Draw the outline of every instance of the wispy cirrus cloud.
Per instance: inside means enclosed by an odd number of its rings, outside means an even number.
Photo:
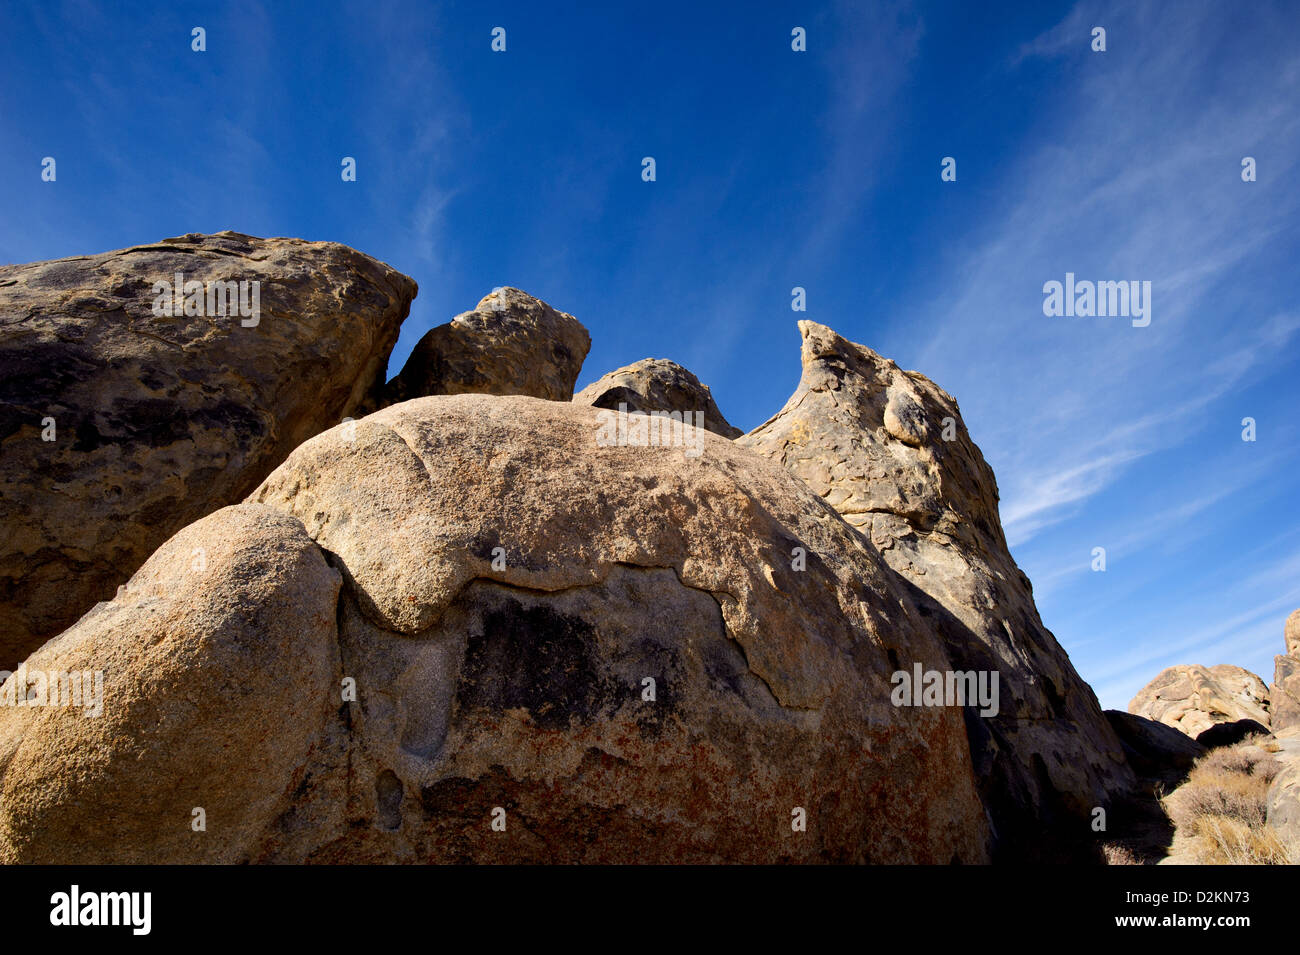
[[[1296,338],[1296,316],[1276,313],[1276,290],[1262,287],[1255,273],[1282,236],[1294,237],[1299,206],[1292,181],[1300,154],[1300,118],[1279,106],[1294,99],[1298,51],[1280,46],[1266,57],[1223,60],[1214,40],[1224,14],[1207,5],[1171,11],[1150,5],[1134,8],[1081,4],[1056,26],[1025,46],[1010,68],[1028,70],[1039,57],[1062,59],[1069,78],[1033,141],[1027,142],[985,224],[960,239],[950,272],[961,279],[917,311],[938,317],[916,363],[961,398],[966,418],[1000,478],[1008,537],[1022,544],[1117,483],[1136,461],[1180,442],[1204,424],[1204,409],[1250,375],[1264,373]],[[1154,284],[1154,315],[1150,328],[1135,328],[1118,318],[1046,318],[1041,311],[1043,282],[1063,279],[1066,271],[1088,279],[1147,279]],[[1239,158],[1259,153],[1268,171],[1256,183],[1241,182]],[[1109,53],[1091,53],[1088,33],[1095,22],[1109,26]]]

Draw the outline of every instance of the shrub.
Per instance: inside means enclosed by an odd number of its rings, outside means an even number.
[[[1269,784],[1280,769],[1278,761],[1253,738],[1234,745],[1213,750],[1195,763],[1186,781],[1161,801],[1181,840],[1187,846],[1191,861],[1202,864],[1300,864],[1300,849],[1285,844],[1276,831],[1267,826],[1267,796]]]
[[[1111,842],[1103,845],[1103,851],[1107,865],[1138,865],[1143,864],[1129,847],[1119,842]]]

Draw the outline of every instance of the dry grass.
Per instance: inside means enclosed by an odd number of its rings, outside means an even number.
[[[1206,816],[1200,822],[1198,829],[1200,836],[1193,849],[1197,864],[1257,865],[1285,865],[1300,864],[1300,853],[1295,852],[1295,847],[1285,845],[1276,831],[1266,826],[1251,826],[1227,817]]]
[[[1266,820],[1267,784],[1261,776],[1212,768],[1195,767],[1187,781],[1165,800],[1165,808],[1178,830],[1196,830],[1205,817],[1226,817],[1250,826],[1261,826]]]
[[[1266,784],[1271,781],[1280,769],[1280,764],[1274,759],[1253,738],[1232,746],[1219,748],[1211,751],[1197,762],[1194,772],[1218,773],[1248,775],[1263,778]]]
[[[1130,848],[1122,843],[1116,842],[1103,844],[1103,851],[1107,865],[1139,865],[1143,864]]]
[[[1231,746],[1215,749],[1197,761],[1185,782],[1161,801],[1176,830],[1197,864],[1300,864],[1300,853],[1295,846],[1287,846],[1266,823],[1268,786],[1281,767],[1269,752],[1260,746],[1256,737]]]

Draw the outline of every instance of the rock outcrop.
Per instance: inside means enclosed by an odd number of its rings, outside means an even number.
[[[1129,764],[1140,778],[1154,784],[1174,785],[1185,778],[1197,759],[1205,755],[1208,749],[1172,727],[1154,720],[1117,710],[1105,710],[1105,715],[1121,741]]]
[[[1284,637],[1286,653],[1275,657],[1274,681],[1269,689],[1270,723],[1272,730],[1277,733],[1292,729],[1300,730],[1300,609],[1290,615],[1285,623]]]
[[[1240,667],[1224,664],[1208,667],[1193,664],[1171,666],[1162,671],[1136,694],[1129,704],[1128,712],[1169,725],[1204,744],[1213,746],[1231,744],[1253,733],[1267,733],[1270,727],[1268,688],[1258,676]]]
[[[590,347],[590,334],[577,319],[516,288],[498,288],[483,298],[473,311],[462,313],[448,323],[433,328],[420,339],[400,373],[386,386],[385,403],[392,404],[424,396],[467,394],[523,395],[555,401],[571,401],[576,380]]]
[[[76,830],[75,858],[172,862],[214,858],[280,862],[479,861],[629,862],[772,861],[980,862],[989,859],[989,829],[978,797],[959,708],[891,705],[891,673],[915,665],[940,672],[949,666],[942,647],[874,549],[789,473],[718,436],[702,432],[698,458],[675,447],[602,447],[596,409],[529,398],[462,395],[409,401],[306,441],[242,505],[189,528],[164,547],[113,602],[98,608],[33,659],[33,664],[111,670],[103,707],[117,722],[99,731],[68,710],[0,711],[1,757],[0,803],[0,856],[65,862]],[[209,806],[208,838],[225,841],[218,851],[184,833],[151,839],[133,816],[166,808],[187,824],[190,806]],[[236,651],[258,667],[284,667],[274,688],[228,669]],[[172,704],[191,698],[185,747],[172,746]],[[123,742],[136,723],[151,772],[139,773]],[[209,575],[187,586],[190,554],[206,546]],[[231,711],[232,695],[266,693],[254,715]],[[91,757],[69,742],[96,732],[109,734]],[[327,560],[343,580],[335,603]],[[272,632],[250,643],[261,620]],[[213,818],[231,820],[217,837]],[[105,827],[104,812],[126,820]]]
[[[1292,864],[1300,864],[1300,732],[1289,730],[1276,739],[1280,745],[1277,756],[1281,769],[1268,788],[1266,813],[1267,823],[1292,850]]]
[[[932,629],[943,637],[954,668],[1000,675],[999,714],[984,719],[967,707],[967,725],[976,772],[997,836],[1002,857],[1060,859],[1089,856],[1096,850],[1086,821],[1094,807],[1106,807],[1136,785],[1120,744],[1091,691],[1038,616],[1029,582],[1010,556],[1000,524],[996,479],[967,432],[955,400],[932,382],[815,323],[801,321],[803,373],[797,389],[780,413],[736,442],[783,463],[865,535],[912,590]]]
[[[234,863],[247,858],[247,845],[291,807],[309,752],[337,704],[336,610],[340,579],[296,519],[261,505],[240,505],[223,509],[186,528],[158,549],[111,601],[99,604],[78,623],[31,655],[0,691],[7,704],[0,709],[0,862],[87,864],[178,862]],[[70,688],[79,685],[81,706]]]
[[[695,375],[677,363],[662,359],[644,359],[604,375],[572,397],[574,402],[614,411],[619,411],[621,404],[628,413],[682,412],[703,414],[703,428],[730,439],[738,437],[743,433],[728,423],[719,410],[708,386],[701,383]]]
[[[0,623],[0,667],[11,667],[113,592],[158,546],[185,525],[246,495],[298,444],[370,402],[382,386],[386,362],[417,289],[414,282],[384,264],[340,244],[225,233],[190,235],[113,252],[0,268]],[[174,300],[169,286],[182,282]]]

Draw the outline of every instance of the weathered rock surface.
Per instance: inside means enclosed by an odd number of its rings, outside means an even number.
[[[1268,732],[1270,725],[1268,688],[1258,676],[1240,667],[1224,664],[1208,667],[1193,664],[1171,666],[1162,671],[1135,695],[1127,707],[1130,713],[1158,721],[1208,745],[1226,745],[1254,732]]]
[[[354,735],[335,724],[332,762],[323,760],[301,810],[314,820],[309,837],[284,831],[268,837],[266,858],[527,861],[947,861],[985,858],[987,830],[971,779],[960,714],[951,709],[894,708],[887,692],[895,661],[942,661],[943,655],[876,558],[830,510],[782,471],[708,433],[698,459],[670,447],[600,447],[595,410],[531,398],[427,398],[389,408],[362,421],[351,444],[334,431],[302,446],[253,496],[302,518],[346,576],[340,635],[345,672],[356,675],[363,702],[350,710]],[[507,834],[489,832],[492,809],[507,812]],[[796,806],[813,820],[806,834],[790,829]],[[790,569],[794,547],[806,548],[807,571]],[[647,678],[655,681],[656,700],[646,701]]]
[[[484,297],[473,311],[462,313],[446,324],[431,329],[418,342],[402,370],[387,386],[385,402],[391,404],[425,396],[466,394],[525,395],[555,401],[569,401],[583,363],[590,348],[590,335],[577,319],[516,288],[503,287]]]
[[[1293,760],[1274,780],[1269,789],[1267,814],[1268,824],[1290,845],[1300,851],[1300,760]]]
[[[1269,690],[1270,714],[1270,725],[1275,733],[1291,728],[1300,728],[1300,656],[1288,655],[1280,655],[1275,657],[1274,681]]]
[[[574,402],[617,412],[623,404],[629,413],[678,412],[703,413],[703,427],[728,439],[740,436],[742,432],[728,423],[716,405],[709,387],[701,383],[695,375],[677,363],[662,359],[645,359],[606,374],[573,397]]]
[[[1300,732],[1289,730],[1276,737],[1280,747],[1276,757],[1283,767],[1269,786],[1267,802],[1267,821],[1278,833],[1291,850],[1294,863],[1300,863]]]
[[[0,845],[9,858],[43,859],[44,824],[79,834],[78,858],[177,860],[192,851],[188,807],[222,805],[208,820],[236,813],[213,794],[250,790],[220,857],[268,862],[515,861],[561,862],[782,861],[978,862],[988,860],[988,825],[974,785],[962,715],[955,707],[893,707],[889,675],[899,667],[946,668],[944,651],[876,553],[832,511],[785,471],[713,434],[701,433],[704,453],[692,459],[673,447],[600,447],[595,409],[529,398],[461,395],[408,401],[305,442],[237,511],[253,524],[235,544],[265,531],[267,510],[282,512],[281,541],[258,561],[217,547],[205,521],[185,531],[137,574],[158,587],[99,608],[35,657],[36,661],[112,669],[105,709],[122,729],[102,751],[50,744],[106,731],[66,710],[16,717],[0,711],[0,741],[32,763],[8,762],[0,804]],[[226,670],[224,651],[204,651],[216,637],[257,661],[284,667],[274,687]],[[150,746],[149,727],[189,699],[186,745]],[[191,548],[207,541],[209,568],[243,568],[239,575],[180,588]],[[138,722],[153,771],[142,775],[115,741]],[[300,519],[344,580],[337,604],[329,603],[330,573],[297,528]],[[268,695],[255,719],[229,703],[248,683]],[[136,813],[157,822],[178,815],[181,835],[153,837],[134,825]],[[286,549],[294,574],[262,566]],[[338,703],[337,688],[355,680],[355,702]],[[218,625],[207,606],[224,606],[235,623]],[[246,646],[257,619],[273,632]],[[806,571],[792,569],[793,549],[805,549]],[[111,806],[130,823],[102,825]],[[85,758],[102,768],[87,776],[74,769]],[[258,744],[273,751],[247,764]],[[491,829],[499,806],[506,830]],[[174,739],[164,719],[158,741]]]
[[[198,518],[244,497],[300,442],[350,415],[382,386],[386,362],[417,289],[413,281],[372,258],[339,244],[225,233],[190,235],[108,253],[0,268],[0,666],[11,667],[115,590],[165,539]],[[258,316],[154,316],[154,282],[173,282],[178,271],[186,282],[260,281]]]
[[[1286,621],[1284,634],[1286,654],[1275,656],[1274,680],[1269,690],[1271,728],[1275,733],[1294,728],[1300,728],[1300,609],[1290,615]]]
[[[1000,844],[1007,852],[1056,860],[1093,851],[1086,821],[1092,809],[1133,788],[1136,782],[1117,738],[1090,690],[1038,616],[1029,581],[1011,559],[1000,524],[995,477],[967,433],[955,400],[932,382],[815,323],[801,321],[803,374],[797,389],[780,413],[736,442],[783,463],[868,537],[893,569],[909,582],[932,628],[943,637],[953,666],[964,671],[991,671],[1000,674],[1000,713],[981,719],[969,707],[967,720],[976,771]],[[1080,833],[1079,845],[1065,845],[1069,833]]]
[[[256,836],[291,807],[307,758],[338,698],[336,612],[340,579],[297,520],[265,506],[246,504],[222,509],[186,528],[158,549],[111,601],[97,605],[75,625],[31,655],[3,687],[10,700],[36,692],[37,674],[84,673],[102,673],[101,713],[66,705],[0,706],[0,861],[7,863],[231,863],[247,860]],[[194,808],[204,809],[206,831],[193,831]]]

